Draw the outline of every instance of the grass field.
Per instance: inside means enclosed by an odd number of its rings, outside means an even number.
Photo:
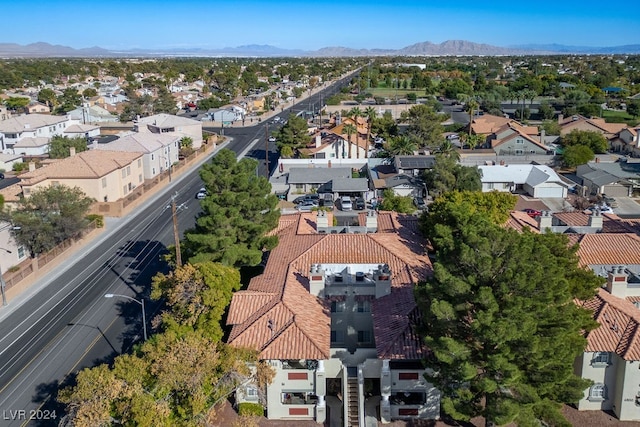
[[[606,121],[608,119],[610,120],[612,119],[617,122],[625,122],[629,124],[637,124],[640,120],[631,116],[624,111],[619,111],[603,110],[603,117]]]
[[[377,88],[370,88],[363,91],[370,93],[375,97],[382,97],[395,98],[396,94],[400,98],[404,98],[407,94],[412,93],[416,94],[418,97],[425,96],[424,89],[417,90],[407,89],[399,89],[379,87]]]

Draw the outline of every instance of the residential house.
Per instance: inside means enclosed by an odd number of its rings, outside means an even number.
[[[566,198],[568,193],[569,184],[562,180],[554,170],[548,166],[515,164],[516,165],[500,165],[478,166],[482,174],[481,180],[483,192],[497,191],[504,192],[525,192],[536,198]]]
[[[35,165],[31,162],[29,172],[20,175],[20,184],[24,196],[28,197],[33,190],[53,185],[65,185],[71,187],[78,187],[88,196],[102,202],[116,201],[125,197],[131,193],[133,189],[144,182],[143,153],[137,152],[90,150],[76,154],[74,148],[70,157],[61,159],[41,168],[35,169]]]
[[[34,101],[32,101],[25,109],[27,114],[47,114],[51,112],[50,107],[47,105],[40,102]]]
[[[621,130],[616,137],[611,140],[611,146],[613,151],[616,152],[626,153],[634,157],[640,157],[640,125],[635,127],[628,127]]]
[[[0,105],[0,121],[6,120],[11,117],[11,114],[5,105],[1,104]]]
[[[54,136],[62,136],[67,127],[77,123],[68,116],[57,116],[38,114],[29,114],[27,115],[14,116],[6,120],[0,122],[0,149],[4,152],[11,152],[15,144],[26,138],[50,138]]]
[[[64,135],[70,138],[75,138],[80,137],[84,138],[89,141],[100,136],[100,126],[91,124],[77,124],[69,127],[65,130]]]
[[[577,167],[576,176],[582,180],[582,185],[587,188],[588,194],[601,195],[606,195],[612,197],[620,196],[627,197],[631,195],[634,189],[640,189],[640,163],[628,159],[627,161],[617,162],[591,162]]]
[[[575,365],[576,373],[593,382],[577,405],[579,410],[602,410],[611,411],[621,420],[640,420],[640,371],[638,367],[640,360],[640,336],[637,332],[640,328],[640,238],[636,233],[582,235],[578,241],[579,246],[578,253],[581,263],[606,278],[606,284],[593,299],[578,302],[586,308],[593,311],[593,318],[600,324],[597,328],[587,333],[587,346],[582,356],[578,358]]]
[[[143,167],[145,180],[153,179],[161,173],[167,170],[178,161],[178,157],[180,145],[180,137],[176,135],[166,134],[138,133],[133,133],[122,137],[114,141],[102,144],[94,143],[93,148],[99,150],[113,151],[134,152],[143,153]]]
[[[2,255],[0,257],[0,275],[5,274],[10,268],[19,264],[30,256],[30,252],[22,244],[18,244],[11,235],[12,227],[10,223],[4,221],[0,221],[0,246]]]
[[[193,141],[192,148],[197,150],[201,147],[203,142],[202,129],[202,122],[184,117],[162,113],[151,116],[137,119],[134,123],[134,130],[141,133],[148,132],[158,134],[170,134],[178,136],[181,138],[188,137]]]
[[[276,374],[266,389],[267,418],[280,420],[314,420],[320,424],[326,422],[328,411],[344,425],[364,425],[365,414],[374,414],[383,422],[399,419],[438,419],[440,394],[424,377],[425,369],[422,362],[427,353],[417,331],[420,314],[413,295],[414,285],[431,274],[431,265],[417,230],[417,217],[374,211],[360,214],[357,234],[350,234],[351,227],[332,227],[332,213],[324,212],[281,216],[277,232],[280,244],[272,251],[262,274],[253,278],[246,289],[234,293],[226,323],[232,328],[227,342],[232,346],[255,348]],[[239,387],[236,397],[239,402],[257,402],[259,392],[255,384],[250,383]]]
[[[537,136],[537,128],[534,130],[529,127],[525,127],[514,121],[505,124],[499,128],[488,137],[488,141],[490,141],[491,147],[497,155],[515,155],[517,156],[550,154],[554,151],[544,143],[544,132],[539,136]],[[531,134],[535,131],[535,135]]]
[[[14,164],[21,163],[23,162],[22,155],[13,153],[4,153],[0,152],[0,170],[7,171],[13,169]]]
[[[289,197],[294,198],[301,194],[305,194],[314,192],[323,193],[332,192],[331,183],[334,179],[351,179],[352,175],[352,169],[343,167],[315,167],[311,168],[295,167],[291,167],[288,173],[287,182],[289,185]]]
[[[427,193],[426,183],[422,179],[415,176],[402,174],[397,174],[384,180],[384,187],[382,191],[385,189],[391,189],[395,195],[399,196],[420,197],[426,197]],[[380,192],[379,196],[383,196]]]
[[[208,111],[208,113],[212,120],[218,122],[234,122],[240,118],[237,113],[237,112],[232,109],[216,109]]]
[[[576,115],[566,118],[562,115],[559,115],[558,120],[561,130],[560,134],[563,136],[574,130],[589,131],[600,133],[609,141],[615,138],[618,133],[628,126],[624,123],[607,123],[604,119],[592,117],[591,119],[580,115]]]
[[[95,105],[82,106],[68,112],[67,114],[73,119],[82,124],[103,123],[112,123],[119,122],[119,117],[101,106]]]
[[[48,156],[50,143],[50,138],[44,137],[25,137],[27,138],[22,138],[19,142],[15,143],[12,149],[13,153],[21,155],[27,157],[44,157]]]
[[[416,177],[422,176],[425,171],[432,169],[435,163],[435,156],[429,155],[398,155],[392,160],[398,174],[405,174]]]
[[[482,135],[487,137],[495,132],[501,128],[508,123],[512,122],[514,120],[507,117],[497,116],[492,115],[488,114],[485,114],[481,116],[475,116],[472,120],[470,124],[471,128],[471,132],[477,135]]]

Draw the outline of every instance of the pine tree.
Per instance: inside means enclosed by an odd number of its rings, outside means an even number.
[[[234,151],[223,149],[207,164],[202,167],[200,175],[205,185],[208,195],[201,203],[202,211],[197,218],[195,228],[185,232],[184,245],[185,254],[191,263],[213,261],[229,266],[250,266],[259,264],[262,258],[263,251],[272,249],[277,243],[277,237],[269,237],[265,234],[276,227],[280,213],[276,208],[278,200],[271,192],[271,187],[265,177],[256,175],[257,161],[247,157],[237,162]]]
[[[590,313],[574,304],[574,299],[590,298],[603,280],[579,266],[575,247],[569,247],[565,236],[507,229],[491,220],[492,216],[500,217],[499,208],[487,204],[495,212],[489,215],[478,201],[471,198],[458,197],[430,207],[431,224],[426,229],[437,250],[433,276],[416,289],[416,298],[423,314],[423,338],[431,353],[425,363],[434,371],[427,377],[442,391],[442,410],[455,419],[466,420],[481,414],[487,421],[500,425],[515,421],[519,425],[535,425],[537,419],[557,425],[567,425],[559,410],[561,403],[577,402],[590,383],[573,374],[573,361],[584,349],[586,343],[583,332],[594,326]]]

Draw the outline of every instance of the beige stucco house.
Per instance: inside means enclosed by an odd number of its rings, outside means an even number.
[[[141,133],[168,134],[176,136],[180,138],[185,137],[191,138],[193,142],[192,149],[199,149],[203,144],[202,126],[202,122],[184,117],[166,114],[163,113],[147,117],[140,118],[134,122],[134,131]]]
[[[31,167],[29,172],[20,175],[20,184],[24,196],[28,197],[33,190],[53,185],[63,185],[80,188],[87,196],[101,202],[115,201],[126,197],[136,187],[144,182],[143,153],[139,152],[131,152],[92,150],[75,154],[72,148],[72,155],[68,157],[37,169]]]
[[[92,148],[98,150],[133,152],[143,153],[143,161],[144,179],[152,179],[168,169],[172,165],[178,162],[178,158],[181,136],[174,134],[163,134],[145,133],[135,133],[124,136],[114,141],[103,144],[93,143]]]

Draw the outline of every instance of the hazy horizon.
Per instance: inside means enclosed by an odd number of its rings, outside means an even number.
[[[14,16],[29,23],[29,27],[23,31],[5,32],[0,42],[25,45],[38,42],[67,46],[78,49],[96,46],[111,50],[196,48],[217,49],[247,45],[268,45],[283,49],[314,50],[330,46],[340,46],[358,49],[399,49],[413,44],[427,41],[438,44],[448,40],[462,40],[502,47],[530,44],[558,44],[576,46],[603,47],[640,44],[640,37],[634,15],[620,12],[635,5],[629,1],[617,2],[614,10],[603,10],[602,2],[569,0],[563,3],[544,1],[530,4],[501,1],[492,3],[462,0],[451,4],[429,5],[426,1],[409,0],[398,3],[355,0],[348,2],[327,1],[299,2],[280,0],[265,2],[244,0],[219,4],[203,4],[162,0],[129,2],[121,0],[109,0],[98,5],[74,0],[49,1],[33,0],[14,2],[0,0],[5,16]]]

